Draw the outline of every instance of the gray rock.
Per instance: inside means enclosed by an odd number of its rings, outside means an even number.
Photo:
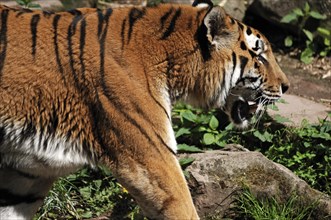
[[[258,15],[271,22],[279,25],[289,29],[296,33],[299,28],[298,26],[290,26],[285,24],[281,24],[280,21],[283,17],[291,12],[295,8],[299,8],[303,9],[307,1],[310,4],[311,8],[320,12],[321,13],[326,14],[330,19],[331,13],[331,0],[298,0],[294,1],[282,0],[248,0],[249,8],[253,13]]]
[[[280,115],[290,120],[289,122],[285,122],[286,125],[299,127],[304,119],[314,124],[318,124],[320,119],[324,119],[328,117],[328,113],[331,112],[331,108],[325,105],[300,97],[293,95],[284,94],[282,97],[287,103],[277,103],[276,105],[279,110],[275,111],[271,109],[267,109],[268,114],[274,118],[278,115]],[[331,87],[329,90],[331,95]]]
[[[218,5],[222,6],[226,11],[229,14],[235,18],[239,20],[241,20],[244,18],[245,14],[247,8],[246,1],[241,0],[237,1],[229,0],[219,0],[219,1]],[[216,1],[215,1],[213,2],[218,2]]]
[[[188,182],[190,187],[194,202],[200,216],[205,217],[211,216],[221,218],[231,207],[235,198],[235,194],[243,188],[243,186],[247,186],[258,198],[275,197],[282,201],[288,200],[291,195],[296,194],[303,201],[309,204],[319,199],[318,210],[315,215],[316,219],[321,219],[327,216],[331,216],[331,199],[326,195],[318,191],[313,189],[304,181],[299,178],[289,170],[283,166],[269,160],[258,152],[246,152],[211,151],[206,153],[196,154],[190,154],[186,156],[195,158],[195,160],[186,170],[189,174]]]

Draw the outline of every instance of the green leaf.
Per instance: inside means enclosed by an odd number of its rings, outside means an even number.
[[[307,1],[305,4],[304,10],[307,14],[310,10],[310,7]]]
[[[261,132],[257,130],[253,132],[253,135],[263,142],[267,141],[266,140],[264,136],[262,135],[264,134],[259,133]]]
[[[324,45],[329,46],[330,46],[330,39],[326,38],[324,38]]]
[[[195,146],[191,146],[186,144],[179,144],[177,145],[178,151],[182,152],[186,152],[197,153],[203,152],[204,151],[200,149]]]
[[[277,115],[274,116],[274,120],[278,123],[283,123],[292,122],[290,119],[277,114]]]
[[[313,49],[307,48],[301,53],[300,58],[300,60],[306,64],[308,64],[312,62],[313,58],[313,53],[315,53],[311,50]]]
[[[80,188],[79,190],[80,194],[84,197],[83,198],[87,199],[91,197],[91,189],[88,185],[87,187]]]
[[[304,142],[303,145],[307,148],[311,147],[311,143],[307,142]]]
[[[293,37],[291,36],[287,36],[284,41],[284,45],[287,47],[291,47],[293,44]]]
[[[26,2],[23,0],[16,0],[17,4],[18,4],[22,6],[26,5]]]
[[[213,134],[209,133],[205,133],[203,136],[203,143],[206,145],[210,145],[214,143],[215,143],[215,138]]]
[[[277,105],[273,104],[269,105],[267,107],[272,110],[275,111],[279,111],[279,109]]]
[[[280,100],[277,100],[278,103],[286,104],[290,104],[287,102],[286,101],[286,100],[282,98],[278,99]]]
[[[181,116],[187,120],[192,122],[196,122],[197,118],[198,117],[189,110],[186,111],[182,112],[181,111]]]
[[[297,15],[303,17],[304,15],[303,11],[299,8],[295,8],[294,10],[293,8],[293,12]]]
[[[219,123],[218,119],[214,116],[212,116],[209,122],[209,127],[214,130],[216,130],[218,128],[219,124]]]
[[[184,168],[188,166],[194,162],[195,158],[187,157],[188,158],[183,158],[179,159],[179,162],[182,168]]]
[[[302,30],[310,41],[313,41],[313,35],[309,30],[303,29]]]
[[[190,129],[182,127],[183,128],[181,128],[176,132],[175,137],[177,138],[185,134],[191,134],[191,133]]]
[[[91,218],[93,214],[92,213],[91,211],[87,211],[89,212],[85,212],[81,214],[81,217],[85,219],[86,218]]]
[[[323,20],[327,18],[327,17],[324,13],[323,15],[316,11],[311,11],[309,14],[310,16],[316,19]]]
[[[327,51],[321,51],[319,55],[323,57],[327,56]]]
[[[291,14],[288,14],[282,18],[280,22],[283,23],[289,23],[295,20],[297,20],[298,16],[294,13],[289,13]]]
[[[266,141],[267,142],[271,143],[272,141],[273,135],[266,131],[265,130],[264,134],[263,134]]]
[[[331,31],[325,28],[319,27],[318,26],[317,30],[319,34],[325,37],[330,37],[331,35]]]
[[[29,3],[28,6],[29,8],[40,9],[41,9],[41,8],[40,4],[34,3]]]
[[[96,188],[96,190],[99,190],[101,186],[102,182],[101,180],[94,180],[93,182]]]

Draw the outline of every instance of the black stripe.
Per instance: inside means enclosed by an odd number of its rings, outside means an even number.
[[[62,79],[65,83],[64,71],[61,62],[59,54],[58,41],[58,29],[57,31],[59,19],[61,18],[61,15],[58,14],[54,16],[53,21],[53,28],[54,38],[53,36],[54,42],[54,46],[56,58],[56,62],[58,67],[58,69],[62,76]]]
[[[80,35],[80,53],[79,58],[81,66],[81,74],[84,81],[85,79],[85,65],[83,55],[84,55],[84,51],[86,35],[86,20],[84,19],[81,20]]]
[[[246,45],[244,41],[241,41],[240,46],[242,50],[247,50],[247,49]]]
[[[232,52],[232,56],[233,68],[232,75],[234,73],[237,63],[237,58],[235,52]]]
[[[167,12],[160,18],[160,22],[161,26],[160,30],[163,30],[164,26],[164,24],[169,16],[170,16],[174,9],[172,8]]]
[[[258,55],[254,54],[256,53],[251,50],[248,50],[250,55],[251,55],[251,58],[253,58],[257,56]]]
[[[246,31],[247,35],[251,35],[252,33],[252,31],[250,27],[248,27]]]
[[[245,67],[246,67],[248,60],[248,58],[244,56],[239,56],[240,64],[240,75],[239,79],[241,79],[243,75]]]
[[[39,14],[35,14],[34,16],[33,14],[30,25],[32,38],[32,54],[35,58],[36,51],[36,47],[37,33],[37,27],[40,20],[40,16]]]
[[[1,22],[0,39],[0,79],[1,81],[2,71],[3,69],[6,56],[7,48],[7,22],[9,10],[3,10],[1,13]]]
[[[121,30],[121,39],[122,47],[121,47],[123,51],[125,39],[124,32],[125,34],[126,19],[124,19],[122,23]]]
[[[105,41],[108,29],[109,19],[112,13],[112,9],[110,7],[106,12],[104,16],[101,11],[98,11],[98,18],[99,22],[98,27],[98,35],[100,47],[100,74],[102,86],[105,86],[104,76],[104,72],[105,46]],[[105,27],[103,29],[103,23],[105,23]]]
[[[253,51],[257,51],[262,48],[259,47],[259,40],[256,40],[255,43],[255,47],[251,49],[255,50]]]
[[[161,38],[161,40],[165,40],[166,39],[171,35],[175,28],[176,22],[180,16],[181,14],[181,9],[179,9],[181,8],[177,9],[174,15],[171,20],[169,25],[166,30],[163,34]]]
[[[75,34],[76,32],[77,25],[79,22],[83,17],[80,12],[81,11],[74,10],[71,12],[77,12],[68,28],[67,39],[68,43],[68,47],[69,61],[71,71],[73,75],[76,87],[78,87],[78,78],[74,65],[75,62],[73,54],[73,45],[72,38]]]
[[[56,131],[58,127],[59,123],[59,119],[58,117],[56,108],[53,105],[52,110],[52,115],[50,120],[50,124],[48,126],[48,132],[51,134],[55,134]]]
[[[211,57],[210,47],[209,42],[207,38],[207,27],[204,25],[200,25],[196,33],[195,32],[195,37],[199,44],[200,49],[202,57],[203,57],[204,61],[208,61]]]
[[[0,127],[0,145],[1,147],[3,143],[5,138],[5,128],[4,127]],[[1,153],[0,155],[0,165],[1,163]]]
[[[168,119],[169,120],[171,120],[170,116],[169,116],[167,111],[166,110],[162,105],[153,95],[150,89],[150,87],[148,77],[146,72],[144,69],[144,72],[146,80],[148,91],[150,95],[154,101],[164,112]],[[145,117],[146,119],[149,117]],[[151,123],[150,120],[149,122]]]
[[[44,198],[44,197],[33,195],[35,194],[21,195],[17,195],[13,193],[8,190],[4,189],[0,189],[0,207],[11,206],[16,205],[22,203],[33,203],[39,200],[43,200]]]
[[[132,8],[129,14],[129,26],[128,35],[127,44],[129,44],[129,41],[130,43],[133,27],[136,21],[140,19],[144,16],[145,12],[145,8],[144,10],[140,10],[136,8]]]
[[[74,16],[78,16],[82,15],[82,12],[76,9],[71,9],[73,10],[70,10],[67,12]]]
[[[244,77],[245,81],[246,79],[253,83],[257,81],[260,77],[261,76],[257,77],[253,77],[249,76],[248,77]]]
[[[243,24],[239,22],[237,22],[241,30],[245,29],[244,28]]]

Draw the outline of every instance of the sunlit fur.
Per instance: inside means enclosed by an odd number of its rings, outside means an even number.
[[[234,88],[243,88],[250,93],[243,98],[264,102],[277,99],[282,93],[281,88],[288,88],[288,80],[276,63],[270,45],[263,35],[228,16],[221,7],[208,8],[174,5],[163,5],[149,8],[124,8],[101,11],[94,9],[80,9],[56,14],[42,11],[18,10],[0,7],[0,218],[10,218],[30,219],[56,178],[74,171],[85,165],[103,164],[109,167],[122,185],[131,193],[147,216],[153,219],[197,219],[198,217],[182,172],[175,156],[176,142],[171,126],[171,109],[174,103],[179,100],[206,108],[227,108],[228,98]]]

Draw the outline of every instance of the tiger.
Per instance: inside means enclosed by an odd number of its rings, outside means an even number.
[[[199,219],[190,191],[176,156],[177,146],[172,124],[171,111],[176,102],[182,102],[206,109],[223,109],[238,128],[250,126],[252,116],[256,115],[266,104],[275,102],[288,90],[290,83],[275,60],[270,43],[263,34],[228,15],[223,8],[217,5],[194,7],[190,5],[161,4],[153,7],[140,7],[134,6],[101,10],[86,8],[54,13],[40,10],[15,9],[0,5],[0,219],[32,219],[55,181],[85,166],[95,167],[101,164],[110,169],[119,182],[133,197],[146,217],[153,219]]]

